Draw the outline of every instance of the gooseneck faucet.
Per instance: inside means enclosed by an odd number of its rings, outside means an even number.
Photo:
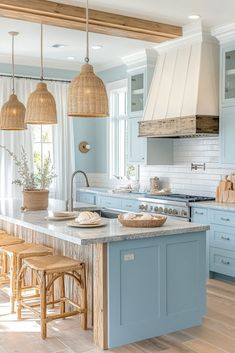
[[[71,191],[70,204],[70,208],[72,212],[73,210],[73,194],[74,178],[75,176],[80,173],[80,174],[84,175],[86,183],[86,187],[89,187],[89,183],[87,175],[84,171],[80,170],[75,171],[72,175],[71,180]]]

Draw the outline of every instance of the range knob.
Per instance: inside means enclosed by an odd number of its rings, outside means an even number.
[[[150,206],[149,209],[149,211],[153,211],[153,206]]]
[[[173,215],[177,215],[178,214],[178,210],[177,209],[173,209]]]
[[[182,216],[187,216],[187,212],[184,210],[182,210],[181,213]]]
[[[173,212],[174,211],[170,208],[168,211],[169,214],[172,214]]]
[[[159,207],[158,211],[161,212],[163,212],[163,208],[161,207]]]
[[[154,211],[157,212],[159,211],[159,209],[157,205],[155,208],[154,206]]]
[[[164,213],[168,213],[168,208],[164,208]]]

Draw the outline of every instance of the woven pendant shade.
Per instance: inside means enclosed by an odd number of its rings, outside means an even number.
[[[3,130],[24,130],[25,128],[25,106],[20,102],[15,94],[11,94],[13,95],[10,95],[9,99],[2,107],[0,117],[0,129]]]
[[[53,96],[48,90],[45,82],[38,83],[35,91],[31,93],[28,99],[26,110],[26,114],[25,121],[28,124],[56,124],[57,122],[56,104]]]
[[[108,104],[108,99],[105,87],[101,79],[95,75],[92,65],[87,63],[82,66],[80,74],[72,80],[69,86],[68,103],[68,116],[73,117],[106,117],[109,115]]]

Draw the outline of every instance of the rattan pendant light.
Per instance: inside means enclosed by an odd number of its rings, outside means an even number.
[[[9,32],[9,33],[12,37],[12,93],[9,98],[9,99],[2,107],[0,115],[0,129],[3,130],[24,130],[26,126],[25,125],[25,107],[18,99],[16,94],[15,93],[15,82],[14,59],[14,40],[15,36],[19,34],[18,32]]]
[[[93,66],[89,64],[89,34],[88,25],[89,21],[88,14],[88,0],[86,2],[86,51],[85,64],[82,66],[80,74],[74,78],[71,82],[69,86],[68,99],[68,116],[73,117],[107,117],[109,114],[108,103],[108,99],[106,89],[104,84],[100,78],[94,74]]]
[[[43,82],[43,26],[41,23],[41,72],[40,83],[38,83],[35,91],[31,93],[28,99],[26,109],[26,120],[25,118],[27,124],[56,124],[57,122],[56,104],[53,95],[48,91],[47,86],[45,82]]]

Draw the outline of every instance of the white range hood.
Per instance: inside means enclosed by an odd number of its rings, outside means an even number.
[[[144,117],[139,127],[139,135],[147,137],[172,137],[212,135],[218,134],[219,124],[218,120],[219,110],[219,45],[216,39],[200,29],[200,31],[162,45],[156,48],[158,52],[158,58],[144,113]]]

